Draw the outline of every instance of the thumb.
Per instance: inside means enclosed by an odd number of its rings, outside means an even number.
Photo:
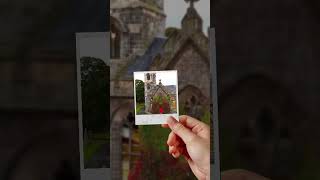
[[[168,125],[171,130],[183,140],[186,145],[192,141],[196,136],[191,130],[187,128],[182,124],[175,119],[174,117],[170,116],[167,120]]]

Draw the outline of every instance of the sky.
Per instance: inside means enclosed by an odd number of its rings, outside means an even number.
[[[169,27],[176,27],[180,28],[181,26],[181,21],[183,17],[186,13],[186,11],[189,6],[190,5],[184,1],[186,0],[164,0],[165,12],[167,16],[166,21],[166,26]],[[202,18],[203,20],[203,31],[207,34],[207,30],[210,25],[210,0],[199,0],[199,1],[195,3],[195,7]]]
[[[159,80],[161,79],[162,84],[166,86],[169,85],[177,85],[177,72],[175,71],[164,71],[162,72],[157,72],[156,77],[156,83],[159,84]],[[139,73],[139,72],[135,74],[135,79],[138,79],[144,81],[144,72]]]
[[[78,36],[79,38],[77,39],[79,56],[82,57],[87,56],[101,59],[108,64],[110,63],[108,62],[107,61],[109,52],[107,51],[109,50],[108,45],[109,45],[107,35],[106,37],[106,33],[89,33],[91,34],[87,36],[83,35]]]

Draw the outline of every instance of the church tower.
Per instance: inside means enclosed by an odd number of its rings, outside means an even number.
[[[144,78],[145,97],[145,110],[148,111],[150,107],[151,101],[151,94],[152,90],[156,85],[156,73],[145,73]]]
[[[187,10],[187,12],[183,18],[182,21],[182,29],[185,33],[190,34],[194,33],[195,32],[202,32],[203,21],[201,17],[198,13],[196,9],[194,7],[194,3],[200,0],[185,0],[186,2],[190,2],[190,6]]]
[[[150,44],[154,37],[159,36],[163,36],[165,29],[165,19],[166,17],[164,13],[163,0],[111,0],[110,5],[111,23],[113,38],[110,42],[114,42],[114,46],[111,45],[111,49],[114,47],[120,49],[111,51],[119,54],[117,58],[121,59],[129,57],[127,56],[143,55],[147,48]],[[118,34],[119,37],[115,36]]]
[[[160,8],[163,10],[164,8],[164,0],[155,0],[155,1],[159,7]]]

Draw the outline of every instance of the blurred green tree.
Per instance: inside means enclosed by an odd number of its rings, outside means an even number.
[[[92,57],[82,57],[80,61],[81,63],[81,79],[82,101],[83,123],[84,127],[88,130],[99,131],[103,131],[109,129],[110,125],[109,118],[109,114],[110,104],[109,106],[110,98],[110,91],[109,87],[110,83],[109,79],[110,79],[109,75],[110,67],[108,66],[100,59]]]
[[[135,81],[136,95],[136,101],[139,103],[143,103],[145,102],[144,89],[145,91],[144,86],[144,82],[141,80],[137,80]]]

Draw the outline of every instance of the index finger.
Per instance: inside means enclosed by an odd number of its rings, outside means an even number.
[[[206,124],[192,117],[185,115],[181,115],[179,118],[179,122],[180,122],[186,126],[187,127],[191,129],[197,126],[206,126]]]

